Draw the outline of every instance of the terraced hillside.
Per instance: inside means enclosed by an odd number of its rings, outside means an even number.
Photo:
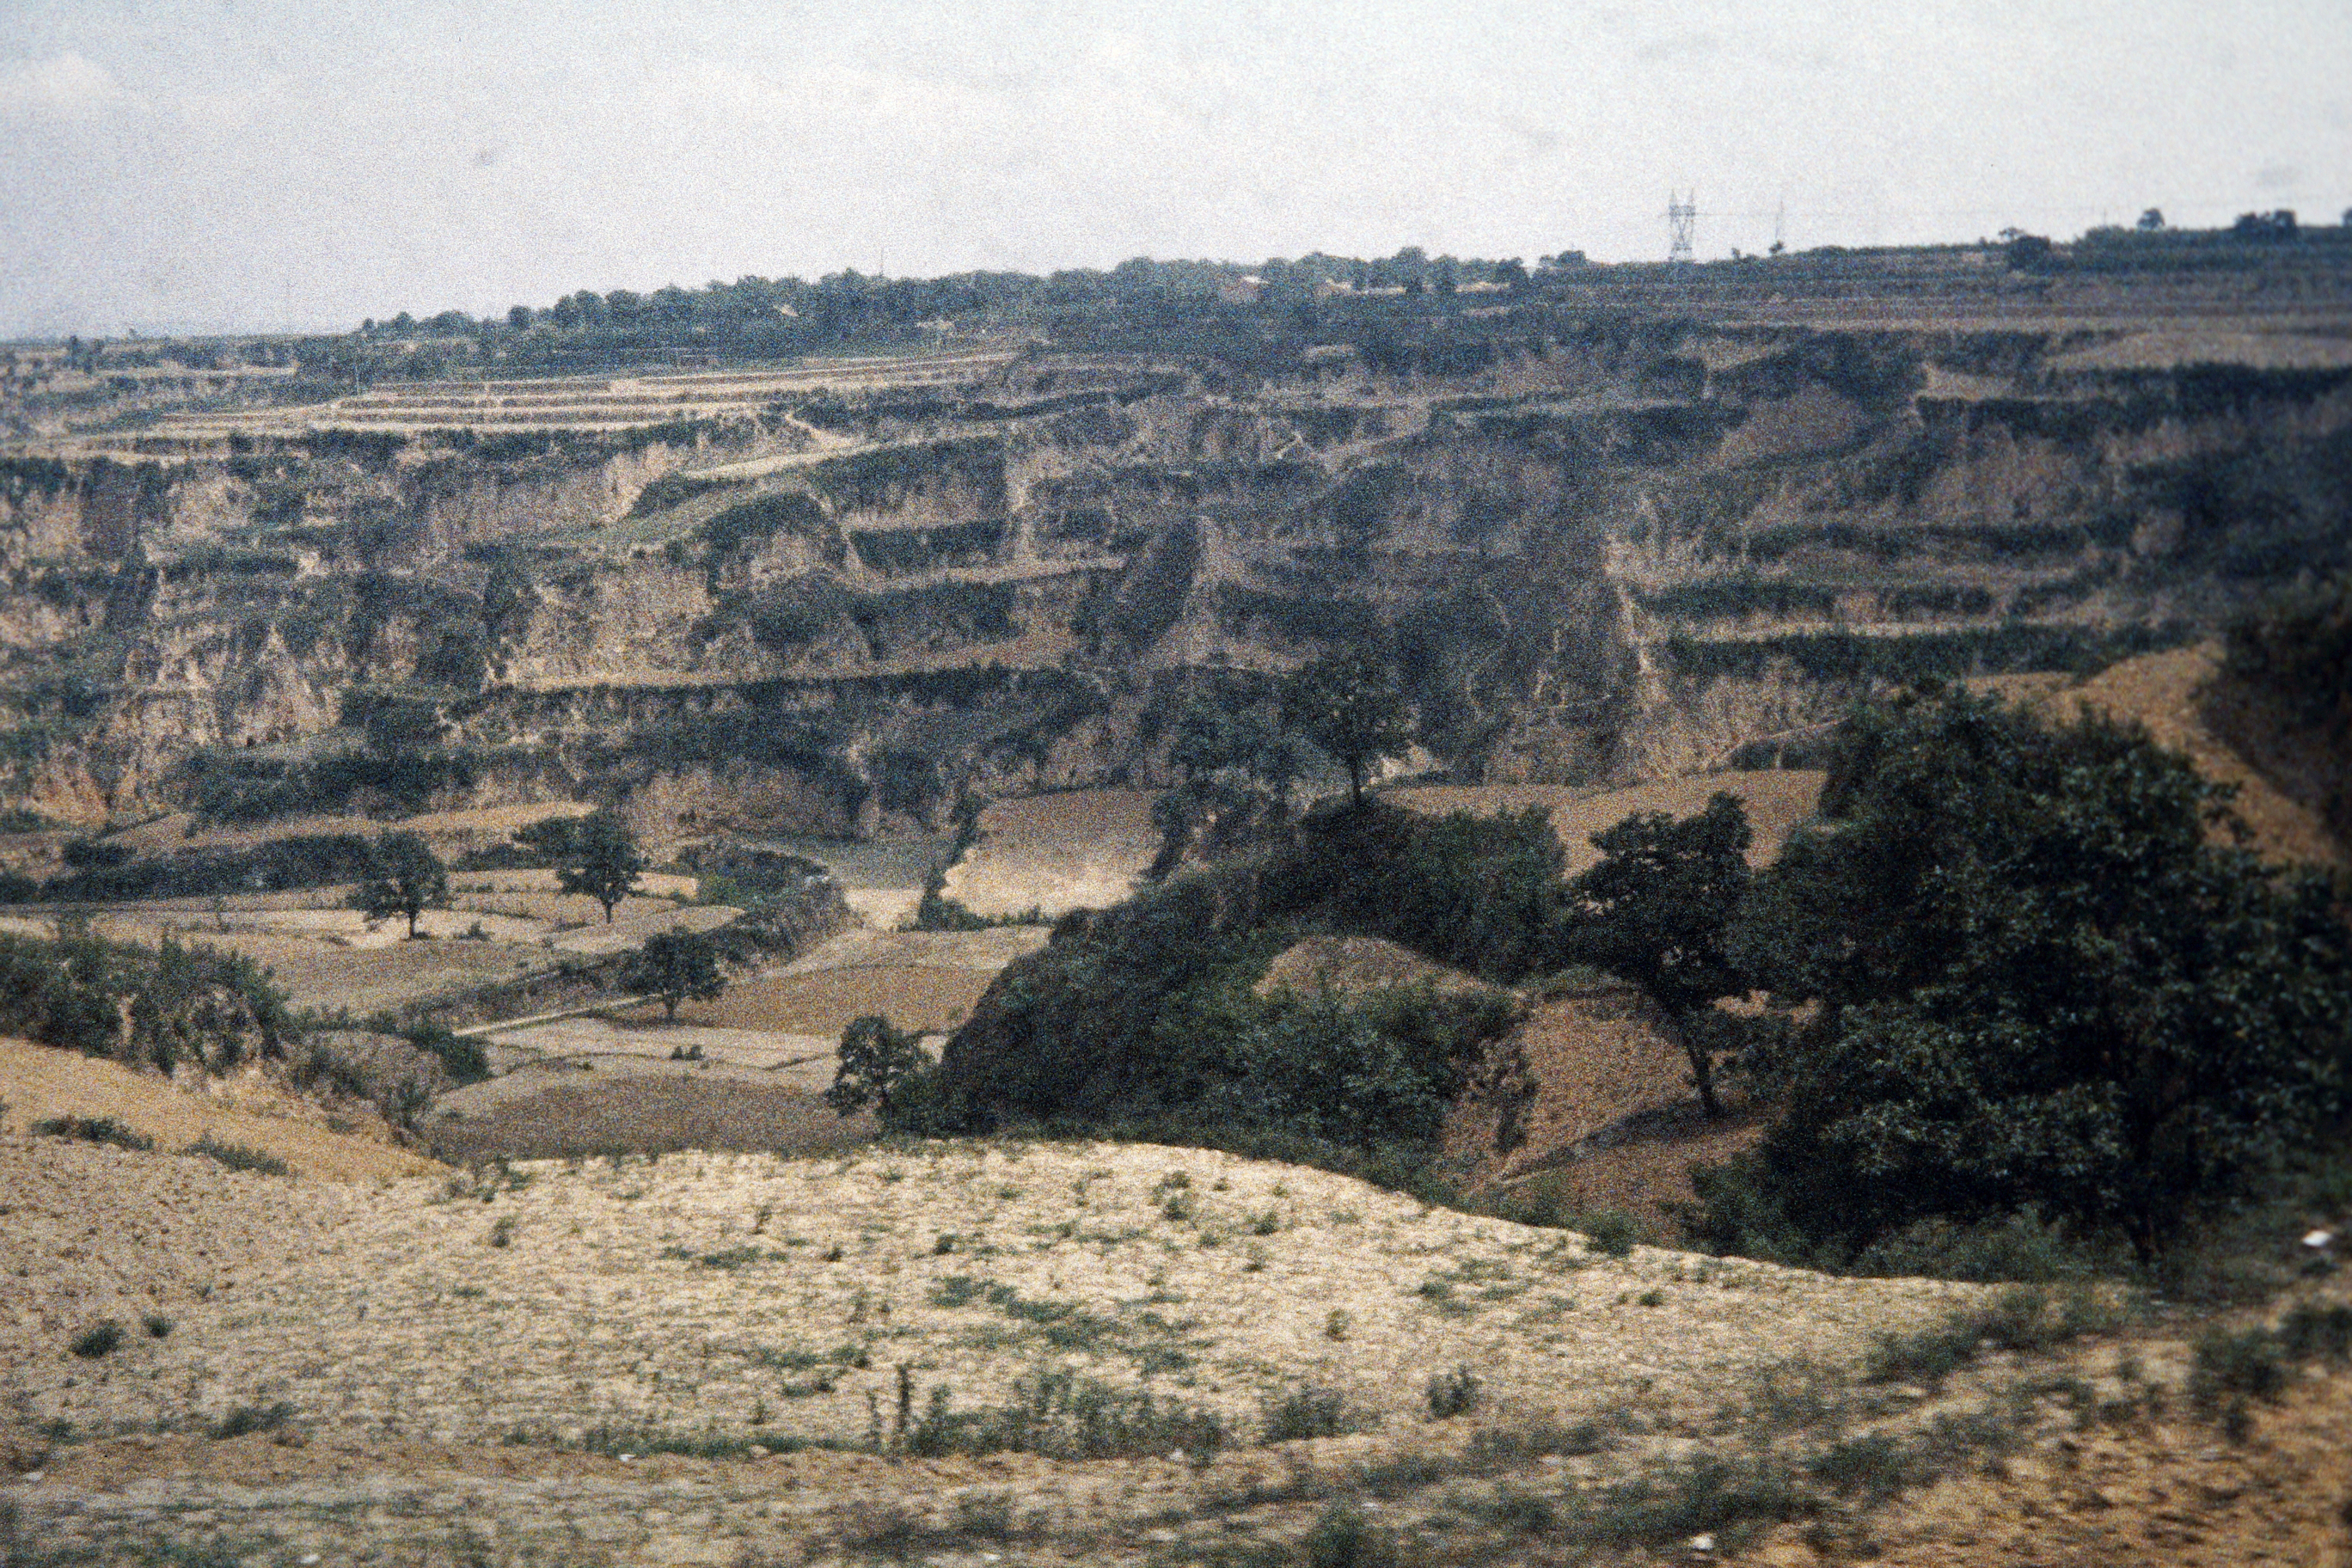
[[[907,359],[368,391],[320,407],[170,419],[109,449],[24,453],[0,462],[7,802],[82,826],[190,805],[227,822],[295,810],[412,809],[611,796],[660,837],[730,824],[841,835],[942,822],[961,792],[1163,784],[1166,731],[1181,692],[1211,676],[1244,689],[1338,644],[1379,646],[1412,700],[1420,766],[1479,785],[1619,784],[1724,766],[1794,762],[1855,690],[1913,675],[2082,668],[2209,629],[2234,603],[2347,548],[2352,359],[2324,319],[2252,315],[2199,323],[1916,318],[1891,326],[1574,307],[1549,299],[1433,315],[1402,350],[1370,315],[1324,321],[1327,341],[1262,356],[1032,347]]]

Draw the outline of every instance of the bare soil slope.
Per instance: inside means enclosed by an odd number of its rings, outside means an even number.
[[[1150,816],[1157,791],[1106,789],[1066,792],[997,802],[986,807],[979,819],[979,838],[947,872],[942,893],[981,915],[1017,915],[1034,908],[1050,918],[1077,908],[1104,908],[1127,899],[1157,853],[1160,837]]]
[[[179,1150],[202,1139],[241,1146],[283,1160],[298,1173],[324,1180],[368,1181],[437,1173],[442,1166],[394,1144],[381,1121],[360,1115],[331,1126],[328,1113],[309,1102],[278,1090],[258,1076],[197,1088],[132,1070],[118,1063],[18,1039],[0,1039],[0,1126],[21,1132],[34,1122],[62,1117],[112,1120],[153,1141],[161,1150]]]
[[[2251,847],[2268,858],[2352,869],[2352,859],[2315,810],[2284,792],[2212,728],[2206,712],[2206,695],[2213,686],[2221,656],[2219,642],[2208,642],[2124,661],[2092,679],[2043,700],[2057,713],[2103,712],[2116,720],[2143,724],[2158,744],[2185,752],[2206,777],[2238,788],[2232,808],[2252,831]]]
[[[1520,1028],[1496,1047],[1489,1073],[1449,1115],[1444,1140],[1444,1157],[1474,1190],[1513,1185],[1535,1173],[1575,1163],[1581,1143],[1618,1128],[1624,1142],[1643,1132],[1622,1124],[1692,1103],[1687,1059],[1670,1020],[1637,986],[1604,982],[1538,1002]]]

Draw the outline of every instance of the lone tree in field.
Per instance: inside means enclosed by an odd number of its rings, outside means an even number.
[[[371,847],[367,873],[347,902],[374,921],[396,914],[405,915],[409,939],[416,936],[416,919],[423,909],[445,903],[449,896],[446,868],[423,838],[411,831],[384,835]]]
[[[632,991],[657,996],[665,1005],[666,1021],[674,1022],[678,1005],[685,1000],[709,1001],[721,994],[727,982],[717,967],[717,948],[707,936],[691,931],[669,931],[654,934],[624,969],[622,984]]]
[[[646,863],[635,841],[617,815],[606,808],[577,821],[557,873],[562,892],[590,895],[603,906],[606,923],[612,923],[616,904],[638,888],[639,877]]]
[[[1726,951],[1726,933],[1750,884],[1746,855],[1753,835],[1738,799],[1717,792],[1701,815],[1678,821],[1662,813],[1635,814],[1591,837],[1604,858],[1569,884],[1573,908],[1567,941],[1574,956],[1641,984],[1675,1018],[1690,1060],[1696,1089],[1707,1117],[1722,1114],[1713,1079],[1712,1002],[1748,990],[1745,979]]]
[[[1381,660],[1361,649],[1325,656],[1299,669],[1285,685],[1282,705],[1285,726],[1301,733],[1349,768],[1351,806],[1360,806],[1366,765],[1377,759],[1402,752],[1408,741],[1403,702],[1389,670]]]
[[[895,1095],[911,1080],[928,1075],[933,1066],[919,1046],[918,1034],[896,1029],[882,1016],[866,1015],[852,1021],[842,1037],[835,1083],[823,1094],[826,1103],[845,1118],[872,1103],[887,1121]]]

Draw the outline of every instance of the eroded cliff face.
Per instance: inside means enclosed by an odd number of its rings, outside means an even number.
[[[770,419],[652,438],[582,435],[469,441],[325,432],[194,460],[16,462],[0,489],[0,644],[7,652],[6,803],[76,824],[237,796],[238,780],[284,783],[323,757],[409,748],[449,760],[420,786],[442,805],[600,793],[656,836],[733,824],[848,835],[940,819],[962,788],[989,794],[1165,777],[1165,729],[1185,690],[1212,681],[1242,697],[1332,645],[1369,642],[1391,658],[1429,755],[1457,776],[1496,782],[1618,781],[1690,771],[1798,743],[1874,681],[2085,660],[2171,625],[2200,626],[2345,535],[2352,507],[2352,377],[2342,372],[2084,367],[2081,342],[2036,335],[1651,328],[1538,341],[1459,378],[1377,375],[1338,355],[1297,379],[1260,383],[1163,363],[1035,355],[954,395],[866,393],[830,430]]]

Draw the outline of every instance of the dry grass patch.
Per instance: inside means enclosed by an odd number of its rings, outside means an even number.
[[[1496,1068],[1449,1111],[1441,1144],[1446,1160],[1465,1166],[1462,1181],[1474,1190],[1511,1183],[1530,1172],[1559,1165],[1569,1149],[1627,1119],[1694,1104],[1686,1056],[1671,1021],[1637,986],[1603,981],[1583,990],[1538,1002],[1519,1028],[1490,1050]],[[1605,1204],[1579,1203],[1575,1207],[1625,1207],[1614,1201]]]
[[[153,1141],[160,1151],[179,1151],[202,1141],[240,1146],[283,1161],[300,1175],[336,1181],[359,1181],[436,1173],[440,1168],[430,1160],[395,1146],[380,1121],[354,1115],[342,1133],[329,1125],[326,1112],[256,1078],[214,1086],[215,1092],[180,1087],[169,1079],[139,1073],[114,1062],[17,1039],[0,1039],[0,1101],[7,1107],[4,1124],[19,1132],[34,1122],[61,1117],[108,1118]]]

